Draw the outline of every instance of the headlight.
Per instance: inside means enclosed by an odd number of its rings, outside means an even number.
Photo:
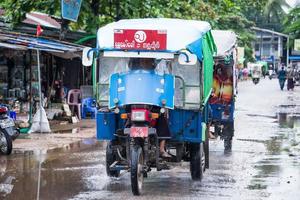
[[[131,116],[131,120],[134,121],[145,121],[146,119],[146,112],[144,111],[132,111]]]

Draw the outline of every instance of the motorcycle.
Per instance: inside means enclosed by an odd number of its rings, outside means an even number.
[[[16,128],[13,119],[8,116],[8,108],[5,106],[0,106],[0,153],[4,155],[10,155],[12,151],[13,145],[12,146],[12,141],[16,139],[19,135],[20,134],[19,129]]]

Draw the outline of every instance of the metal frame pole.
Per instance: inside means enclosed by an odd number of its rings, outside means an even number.
[[[42,132],[42,127],[41,129],[42,125],[42,98],[41,83],[41,79],[40,64],[40,60],[39,49],[37,49],[37,56],[38,72],[38,78],[39,92],[39,96],[40,104],[39,102],[40,116],[40,132]]]

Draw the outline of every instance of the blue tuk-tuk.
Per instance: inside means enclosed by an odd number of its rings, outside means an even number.
[[[220,136],[220,138],[224,140],[224,147],[225,151],[230,151],[232,147],[232,139],[234,135],[234,120],[235,102],[237,87],[236,59],[237,37],[235,33],[231,31],[217,30],[212,30],[212,34],[214,38],[217,49],[217,53],[214,57],[214,61],[213,86],[213,91],[209,102],[211,110],[211,128],[214,133],[215,137]]]
[[[107,176],[119,177],[121,171],[130,171],[132,191],[134,195],[141,195],[143,179],[151,169],[155,168],[159,171],[168,168],[167,162],[174,162],[189,161],[192,180],[202,180],[204,169],[208,167],[208,142],[207,138],[208,108],[208,100],[211,93],[213,66],[213,55],[215,51],[215,47],[210,24],[206,22],[190,20],[170,19],[134,19],[130,20],[123,20],[109,24],[99,29],[97,36],[97,49],[84,49],[83,62],[85,66],[93,63],[92,53],[99,55],[97,71],[97,100],[100,107],[97,114],[97,139],[102,140],[107,140],[106,159]],[[168,156],[163,156],[166,152]]]

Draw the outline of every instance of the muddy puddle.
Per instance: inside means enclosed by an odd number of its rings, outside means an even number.
[[[265,154],[262,159],[261,159],[255,163],[254,168],[256,170],[256,174],[252,176],[252,178],[248,187],[249,190],[264,191],[267,198],[273,197],[273,189],[279,187],[280,184],[283,189],[287,189],[284,187],[297,187],[298,183],[297,181],[293,181],[295,177],[299,178],[300,160],[300,105],[281,105],[277,107],[277,111],[276,115],[278,126],[274,131],[274,134],[268,140],[264,141],[264,144],[267,152]]]
[[[100,169],[102,165],[100,162],[100,152],[105,148],[103,143],[99,143],[94,139],[85,139],[85,140],[71,144],[67,147],[61,148],[46,152],[42,151],[35,152],[32,154],[27,154],[13,155],[8,157],[2,156],[0,158],[0,199],[29,199],[37,199],[38,181],[38,176],[39,170],[41,171],[40,186],[40,199],[63,199],[70,196],[81,188],[85,187],[84,183],[78,183],[77,181],[84,177],[86,172],[92,174]],[[39,168],[39,164],[41,164],[41,168]]]

